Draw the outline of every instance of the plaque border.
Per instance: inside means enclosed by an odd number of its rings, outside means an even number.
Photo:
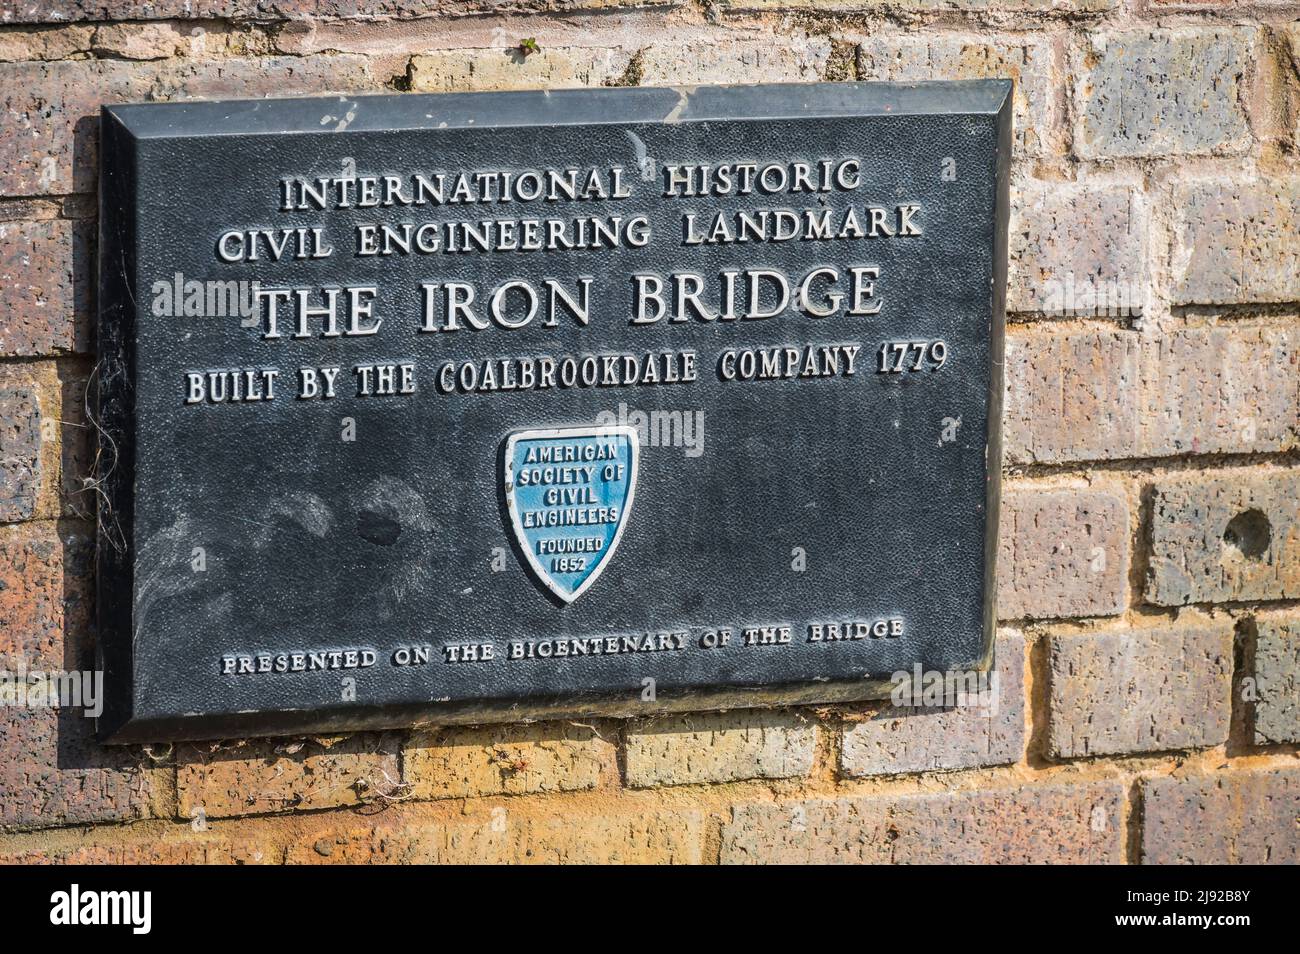
[[[458,725],[591,717],[628,718],[687,711],[846,703],[886,697],[893,683],[877,676],[836,681],[686,688],[659,685],[654,703],[603,693],[577,693],[515,701],[497,699],[361,705],[159,717],[138,716],[134,615],[136,580],[134,539],[136,314],[138,224],[135,217],[140,149],[148,141],[241,135],[250,137],[321,133],[320,106],[339,94],[297,98],[105,105],[100,114],[97,351],[88,398],[101,457],[94,476],[99,501],[95,549],[96,660],[105,678],[104,707],[95,727],[101,741],[114,744],[408,728],[414,725]],[[360,108],[348,127],[329,135],[537,126],[804,120],[909,115],[991,116],[996,123],[989,328],[989,381],[985,463],[984,604],[981,653],[965,667],[985,671],[993,665],[1001,469],[1004,341],[1014,81],[1001,78],[904,84],[854,82],[790,84],[342,96]]]

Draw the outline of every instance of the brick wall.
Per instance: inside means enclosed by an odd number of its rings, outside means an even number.
[[[1204,0],[473,0],[0,0],[0,655],[33,667],[85,667],[92,643],[93,456],[82,399],[93,374],[94,117],[99,102],[340,92],[1014,76],[1017,92],[998,663],[1003,695],[997,710],[894,710],[881,703],[620,721],[443,729],[311,739],[103,749],[79,714],[0,707],[0,858],[15,861],[339,862],[344,861],[1300,861],[1300,101],[1300,2]],[[520,63],[507,50],[528,36],[541,48]]]

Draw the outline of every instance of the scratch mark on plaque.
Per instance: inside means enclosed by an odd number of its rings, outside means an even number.
[[[339,100],[347,106],[347,110],[341,118],[330,114],[323,115],[319,121],[322,126],[335,122],[334,132],[344,132],[356,117],[359,107],[358,102],[350,102],[341,96]]]
[[[136,609],[132,639],[133,645],[143,630],[151,609],[158,601],[194,588],[202,576],[192,570],[190,562],[196,536],[187,517],[181,517],[170,527],[153,536],[140,546],[136,562],[137,570],[135,599]],[[205,572],[217,572],[215,565]]]
[[[648,156],[647,146],[642,139],[630,130],[626,130],[625,134],[632,143],[641,179],[648,182],[655,180],[655,160]]]
[[[667,124],[675,124],[679,122],[682,114],[689,104],[690,97],[696,92],[697,86],[675,88],[678,95],[678,101],[671,111],[664,117],[663,122]]]
[[[313,536],[323,539],[334,523],[334,517],[328,505],[314,493],[302,491],[280,494],[268,501],[260,515],[261,521],[246,520],[262,529],[253,536],[253,545],[260,549],[268,545],[275,534],[277,518],[286,518]]]

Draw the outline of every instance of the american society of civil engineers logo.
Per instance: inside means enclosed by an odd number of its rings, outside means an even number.
[[[623,533],[633,502],[638,470],[639,440],[637,429],[622,425],[523,430],[509,435],[503,457],[502,478],[510,524],[529,569],[548,590],[565,603],[573,602],[594,584],[611,559]]]

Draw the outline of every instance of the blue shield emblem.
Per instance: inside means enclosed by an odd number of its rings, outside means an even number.
[[[514,433],[507,440],[503,461],[503,481],[510,522],[529,569],[549,591],[568,604],[593,585],[617,548],[633,502],[639,458],[638,432],[629,426],[606,426],[527,430]]]

